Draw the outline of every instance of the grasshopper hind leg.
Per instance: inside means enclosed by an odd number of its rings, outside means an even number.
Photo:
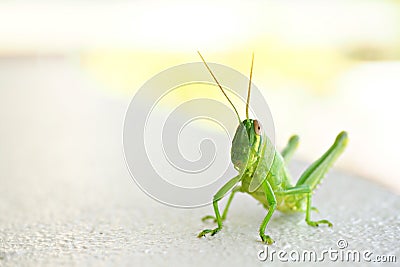
[[[324,177],[328,170],[342,153],[347,144],[348,140],[347,133],[342,131],[337,137],[333,145],[316,161],[307,168],[301,176],[298,181],[296,185],[297,186],[301,185],[305,185],[309,186],[313,191]]]
[[[341,132],[337,137],[334,143],[323,156],[322,156],[305,170],[294,187],[288,188],[278,194],[282,195],[288,195],[299,194],[305,196],[305,198],[300,198],[296,204],[296,208],[300,208],[304,200],[306,200],[306,223],[312,226],[317,226],[320,224],[326,224],[329,226],[333,226],[328,220],[312,221],[310,217],[311,210],[317,209],[311,206],[311,198],[313,192],[324,177],[329,169],[341,154],[346,146],[348,141],[347,132]]]
[[[312,226],[317,226],[320,224],[326,224],[331,227],[333,225],[327,220],[311,221],[310,217],[311,209],[311,196],[313,192],[324,177],[328,170],[342,153],[346,146],[348,141],[348,137],[346,132],[341,132],[337,137],[334,143],[323,156],[313,163],[302,175],[297,182],[296,187],[300,187],[309,188],[310,192],[307,193],[306,216],[306,223]]]
[[[299,138],[298,135],[295,135],[291,136],[286,147],[282,150],[281,154],[287,164],[289,162],[298,146],[299,142]]]

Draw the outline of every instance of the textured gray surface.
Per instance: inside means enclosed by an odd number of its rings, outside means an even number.
[[[211,206],[193,210],[176,209],[157,203],[141,192],[129,176],[123,159],[121,137],[123,114],[128,103],[111,97],[102,91],[96,91],[95,86],[68,60],[33,61],[29,60],[12,61],[4,60],[0,63],[0,117],[1,121],[0,158],[0,266],[48,265],[93,265],[176,266],[199,265],[244,266],[261,264],[256,254],[264,246],[259,242],[258,227],[266,212],[255,200],[245,195],[238,195],[234,201],[225,228],[213,238],[199,239],[195,235],[202,229],[214,225],[200,222],[201,217],[212,212]],[[370,250],[376,255],[396,255],[399,262],[400,197],[369,181],[332,171],[314,196],[314,204],[321,212],[312,214],[314,218],[327,218],[335,224],[333,228],[322,227],[312,228],[305,224],[303,215],[288,215],[276,213],[268,226],[268,231],[277,242],[270,249],[291,251],[336,249],[338,239],[345,239],[349,245],[348,249]],[[291,169],[296,177],[306,166],[301,163],[293,163]]]

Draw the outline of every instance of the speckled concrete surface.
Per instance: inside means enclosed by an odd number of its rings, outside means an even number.
[[[260,262],[256,254],[265,246],[259,242],[258,227],[266,212],[255,200],[245,195],[238,195],[234,201],[225,228],[213,238],[199,239],[195,235],[202,229],[214,225],[201,222],[200,217],[212,213],[212,207],[189,210],[171,208],[154,201],[141,192],[130,177],[124,163],[121,140],[122,122],[125,109],[128,103],[108,96],[106,92],[95,90],[95,85],[81,74],[67,59],[65,65],[58,62],[25,60],[0,63],[0,108],[1,130],[0,149],[0,266],[7,266],[102,265],[157,266],[231,266],[270,265],[269,259],[264,263]],[[313,214],[314,218],[327,218],[335,224],[333,228],[324,227],[312,228],[305,224],[303,215],[287,215],[276,213],[268,226],[269,232],[276,242],[270,249],[290,251],[337,249],[337,241],[344,238],[348,243],[348,249],[369,250],[374,255],[395,255],[399,263],[400,251],[400,197],[369,181],[332,170],[314,196],[314,204],[321,212]],[[305,164],[295,162],[290,166],[295,176],[305,168]],[[275,258],[274,265],[286,265]],[[336,264],[327,259],[323,264]],[[25,79],[15,79],[16,73]]]

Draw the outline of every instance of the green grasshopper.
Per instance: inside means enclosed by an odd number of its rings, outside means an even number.
[[[216,229],[206,229],[198,234],[199,239],[209,233],[212,237],[221,230],[230,205],[235,193],[240,192],[247,193],[263,204],[268,211],[259,228],[259,234],[262,241],[268,244],[274,243],[273,239],[265,233],[267,225],[276,209],[282,212],[305,212],[305,220],[307,224],[314,227],[320,224],[327,224],[330,228],[333,224],[327,220],[311,221],[310,216],[311,210],[316,210],[311,204],[312,193],[336,160],[344,150],[348,141],[347,133],[343,131],[337,137],[333,145],[316,161],[308,167],[300,177],[295,185],[292,185],[289,173],[286,166],[298,145],[300,139],[296,134],[290,138],[288,143],[281,153],[277,152],[265,133],[257,119],[249,119],[249,104],[254,58],[254,53],[252,59],[246,107],[246,119],[242,121],[235,107],[229,98],[200,53],[198,52],[203,62],[218,86],[233,108],[238,118],[239,122],[231,147],[231,161],[239,174],[227,182],[213,197],[213,205],[215,216],[206,216],[201,220],[213,219],[217,224]],[[231,190],[231,193],[221,216],[218,206],[218,201]]]

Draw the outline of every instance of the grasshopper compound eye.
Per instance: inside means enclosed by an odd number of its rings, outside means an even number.
[[[254,120],[254,130],[257,135],[261,135],[261,124],[257,121],[259,120]]]

